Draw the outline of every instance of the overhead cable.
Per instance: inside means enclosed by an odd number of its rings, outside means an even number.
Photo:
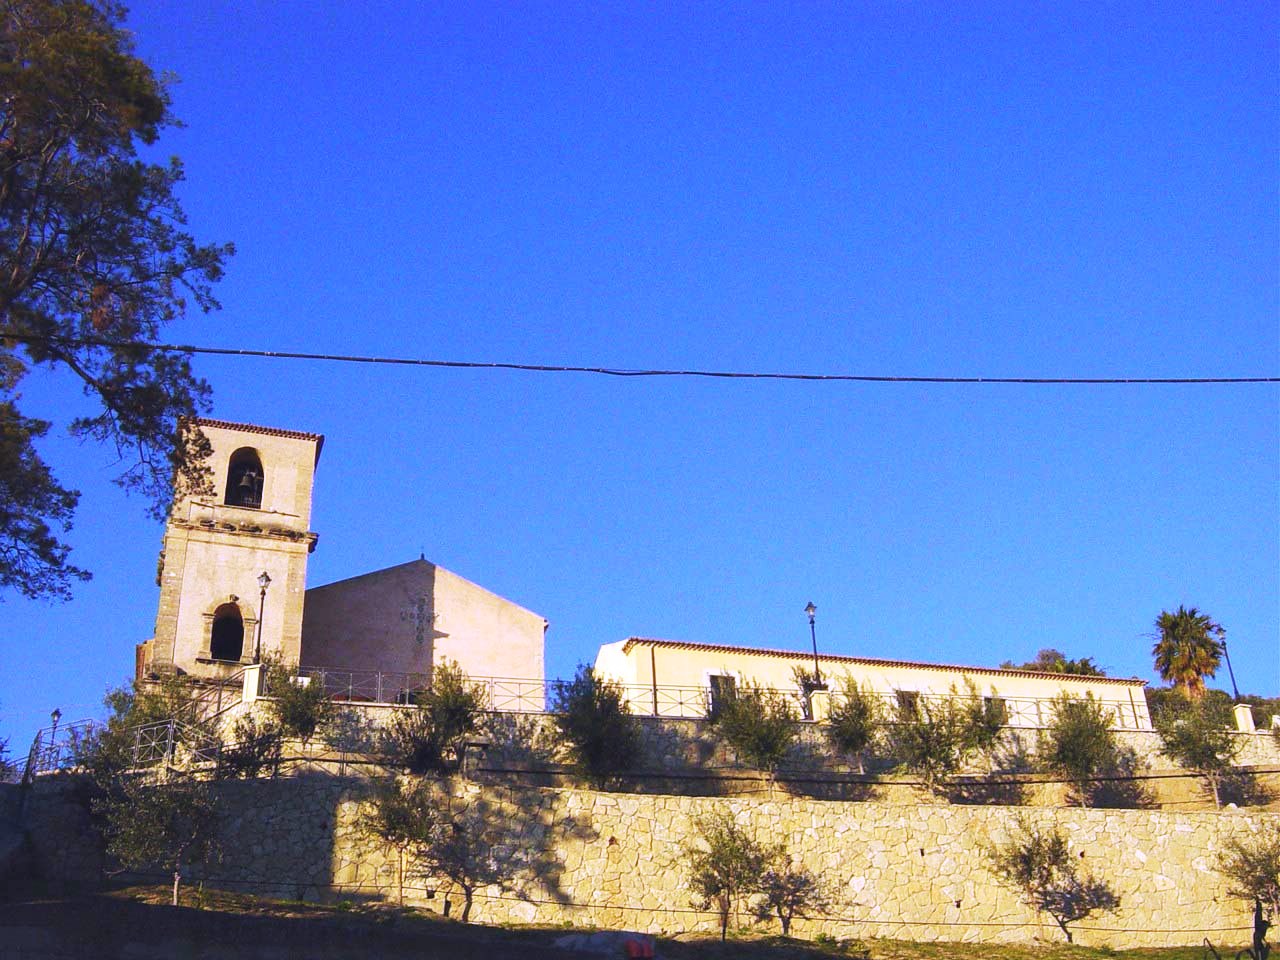
[[[622,368],[598,366],[524,363],[497,361],[469,361],[209,347],[196,345],[36,335],[0,330],[0,339],[54,344],[64,347],[98,347],[125,348],[154,352],[267,359],[409,366],[456,369],[589,374],[628,378],[660,377],[792,381],[935,384],[1111,385],[1179,385],[1280,383],[1280,376],[1221,377],[1032,377],[879,375],[834,373],[801,373],[691,369]]]

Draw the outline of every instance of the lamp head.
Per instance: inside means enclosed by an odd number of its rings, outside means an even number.
[[[811,621],[814,619],[817,607],[810,601],[804,609],[804,613],[808,616]]]
[[[257,581],[262,591],[265,591],[271,583],[271,579],[267,572],[264,571],[258,576]]]

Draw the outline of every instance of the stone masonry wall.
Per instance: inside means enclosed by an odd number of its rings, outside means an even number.
[[[831,918],[795,922],[794,934],[981,941],[1061,940],[1061,934],[1048,917],[1038,917],[995,879],[986,865],[985,848],[1006,838],[1019,819],[1064,830],[1083,871],[1108,883],[1120,900],[1120,909],[1073,924],[1077,943],[1118,947],[1246,942],[1250,924],[1246,904],[1229,897],[1214,864],[1227,837],[1280,827],[1280,816],[1264,813],[1189,813],[834,802],[790,798],[770,799],[626,795],[563,789],[510,789],[462,783],[448,801],[457,815],[483,810],[494,836],[493,856],[512,885],[487,887],[477,895],[473,920],[577,923],[670,933],[715,927],[715,917],[694,907],[681,864],[681,847],[693,841],[697,817],[725,810],[764,841],[784,843],[793,857],[822,874],[838,901]],[[365,838],[357,827],[369,781],[314,774],[295,778],[222,783],[224,857],[204,872],[207,884],[268,895],[327,900],[395,900],[402,894],[399,857]],[[83,835],[60,832],[50,812],[59,809],[55,784],[43,784],[30,800],[41,807],[39,844],[48,871],[64,871],[93,860],[69,850]],[[404,902],[457,915],[462,901],[443,879],[422,876],[411,861],[402,874]]]

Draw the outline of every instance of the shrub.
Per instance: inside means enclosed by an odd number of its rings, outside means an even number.
[[[766,689],[751,682],[725,694],[710,721],[713,728],[733,749],[738,756],[756,769],[767,772],[771,782],[798,738],[797,720],[791,699],[779,691]]]
[[[695,840],[681,849],[690,887],[698,898],[695,903],[701,910],[714,907],[719,917],[722,941],[727,938],[727,929],[730,917],[742,900],[756,891],[758,882],[768,866],[781,855],[781,849],[762,845],[744,828],[740,826],[727,813],[714,813],[694,820]]]
[[[998,878],[1018,891],[1025,904],[1054,917],[1069,943],[1074,941],[1068,924],[1087,917],[1097,911],[1115,911],[1119,906],[1120,900],[1106,883],[1078,874],[1065,837],[1057,827],[1050,831],[1042,831],[1020,818],[1014,833],[1006,843],[989,848],[987,852],[993,871]]]
[[[600,787],[622,772],[634,768],[641,755],[639,734],[621,688],[617,683],[600,677],[591,666],[584,663],[579,665],[573,680],[557,685],[553,694],[552,709],[556,726],[564,741],[562,750],[575,771]]]
[[[860,773],[865,771],[865,758],[873,751],[880,734],[885,712],[883,700],[868,687],[861,686],[850,676],[846,675],[842,682],[841,696],[833,699],[828,720],[823,732],[835,750],[856,760]]]

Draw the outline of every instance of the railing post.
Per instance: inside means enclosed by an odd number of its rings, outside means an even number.
[[[252,664],[244,668],[243,672],[241,697],[243,702],[247,704],[253,704],[261,693],[261,664]]]

